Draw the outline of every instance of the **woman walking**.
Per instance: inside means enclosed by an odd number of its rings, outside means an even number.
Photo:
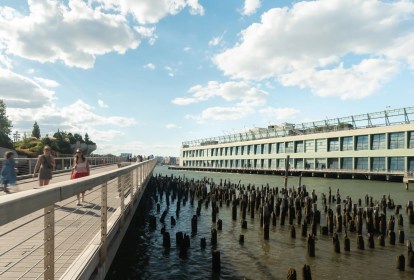
[[[15,184],[17,180],[16,175],[16,170],[15,165],[14,156],[13,152],[9,151],[7,152],[6,152],[4,157],[5,157],[1,171],[1,180],[0,180],[3,186],[3,191],[8,194],[10,193],[8,186],[10,184]]]
[[[52,178],[52,172],[54,169],[56,165],[54,157],[51,154],[51,149],[50,147],[46,145],[43,150],[43,154],[38,157],[35,168],[34,169],[33,177],[35,177],[37,172],[39,172],[39,187],[43,186],[48,185],[50,181]]]
[[[87,176],[90,174],[90,168],[87,160],[84,155],[80,149],[77,149],[74,158],[72,166],[73,166],[72,170],[71,179],[75,179]],[[85,191],[78,194],[77,193],[77,198],[78,202],[77,206],[82,206],[80,199],[81,193],[82,195],[82,202],[84,202]]]

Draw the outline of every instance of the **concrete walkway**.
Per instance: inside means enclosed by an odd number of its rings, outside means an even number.
[[[43,279],[44,267],[43,263],[44,255],[44,222],[43,209],[0,227],[0,279]],[[58,279],[100,230],[100,211],[101,193],[99,186],[86,193],[85,202],[78,206],[76,197],[55,204],[55,279]],[[108,182],[108,219],[120,204],[116,181]],[[11,192],[30,190],[39,185],[37,179],[29,178],[18,182],[18,186],[10,187]],[[55,174],[50,184],[69,180],[69,173]],[[115,165],[92,169],[91,174],[102,173],[119,168]],[[8,195],[2,191],[0,195]]]

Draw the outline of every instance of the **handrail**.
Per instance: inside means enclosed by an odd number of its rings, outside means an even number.
[[[116,170],[110,171],[103,175],[99,174],[89,176],[75,180],[69,181],[59,182],[51,184],[46,188],[29,190],[24,192],[20,192],[0,197],[0,213],[4,213],[0,217],[0,226],[6,224],[22,217],[28,214],[48,206],[76,195],[77,194],[109,181],[115,178],[126,174],[133,170],[138,166],[145,165],[146,161],[145,162],[137,163]]]
[[[153,159],[144,162],[136,163],[118,164],[118,169],[77,179],[51,184],[40,189],[31,190],[14,193],[0,197],[0,210],[3,214],[0,218],[0,228],[2,239],[0,254],[0,261],[10,261],[9,265],[0,268],[0,278],[4,277],[10,279],[89,279],[96,271],[104,277],[112,261],[120,242],[124,235],[155,168],[157,160]],[[78,203],[76,208],[75,196],[87,190],[83,204]]]

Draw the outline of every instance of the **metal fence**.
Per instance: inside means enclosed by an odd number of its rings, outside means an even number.
[[[0,279],[60,279],[77,278],[72,275],[80,272],[78,267],[73,269],[73,262],[84,264],[88,261],[98,265],[106,261],[108,247],[114,235],[110,233],[118,219],[122,225],[125,213],[129,213],[133,204],[142,193],[145,185],[149,179],[156,164],[156,159],[140,163],[131,163],[127,166],[119,165],[119,169],[73,180],[52,184],[45,188],[37,190],[30,190],[0,197]],[[86,191],[82,205],[77,205],[76,195]],[[89,260],[83,259],[85,255],[89,256]]]
[[[33,174],[34,168],[36,164],[37,158],[15,158],[15,163],[16,165],[18,178],[22,178],[27,176]],[[113,156],[109,156],[107,157],[87,157],[88,162],[91,167],[98,166],[113,164],[119,162],[121,158]],[[66,157],[55,157],[56,166],[54,171],[59,172],[71,169],[73,160],[73,156]],[[0,162],[0,170],[1,170],[3,163],[5,159],[1,157]]]

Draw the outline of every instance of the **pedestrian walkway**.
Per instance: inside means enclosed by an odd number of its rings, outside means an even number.
[[[77,206],[77,200],[75,196],[55,204],[54,229],[55,238],[54,243],[54,278],[58,279],[86,247],[95,236],[100,234],[101,224],[101,187],[97,186],[86,193],[85,200],[81,206]],[[44,250],[45,238],[44,210],[42,209],[0,227],[0,279],[43,279],[44,272],[48,269],[44,268],[44,259],[51,253]],[[12,194],[6,195],[11,198],[19,193],[28,193],[41,192],[59,182],[63,182],[69,180],[69,173],[54,175],[50,185],[37,189],[38,183],[36,179],[27,179],[19,182],[18,187],[11,187]],[[121,203],[118,190],[118,182],[116,178],[107,182],[108,199],[107,205],[108,220]],[[119,168],[115,165],[92,169],[91,175],[108,172]]]

